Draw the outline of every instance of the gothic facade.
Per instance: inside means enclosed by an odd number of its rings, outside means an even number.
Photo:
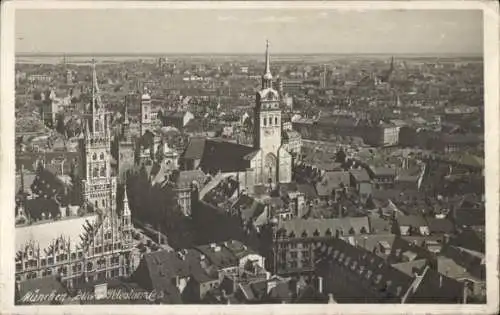
[[[16,228],[16,281],[20,281],[52,275],[60,277],[61,281],[71,288],[81,283],[105,280],[130,275],[130,253],[132,241],[132,232],[131,215],[126,194],[121,211],[117,210],[116,194],[117,190],[116,177],[111,175],[111,139],[109,115],[101,101],[94,62],[93,64],[93,76],[92,99],[86,110],[84,138],[80,141],[82,186],[84,201],[80,207],[86,211],[79,215],[48,222],[28,224]]]

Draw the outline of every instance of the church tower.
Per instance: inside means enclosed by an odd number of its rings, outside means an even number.
[[[254,148],[261,151],[261,166],[257,168],[256,179],[257,183],[274,185],[280,182],[289,182],[288,169],[290,167],[284,164],[288,164],[289,156],[281,147],[282,119],[282,115],[280,107],[280,100],[279,93],[272,87],[273,77],[270,69],[269,42],[266,42],[265,69],[262,78],[262,85],[261,90],[256,93],[256,104],[254,112]]]
[[[254,115],[254,127],[255,125],[254,146],[257,149],[262,149],[266,154],[270,152],[277,152],[281,144],[281,110],[279,104],[279,95],[277,91],[272,88],[272,84],[273,78],[270,69],[269,46],[269,42],[266,43],[265,68],[262,78],[262,87],[256,96],[256,103]]]
[[[151,130],[152,125],[151,112],[151,98],[149,93],[146,88],[144,88],[144,92],[142,96],[141,97],[141,106],[140,111],[141,109],[140,131],[141,136],[144,135],[147,130]]]
[[[84,200],[94,208],[102,210],[115,209],[116,187],[116,180],[111,175],[111,137],[109,115],[102,102],[98,85],[95,64],[93,60],[92,65],[92,91],[91,100],[86,109],[85,116],[85,126],[84,139],[81,140],[80,145],[82,157],[83,190]]]

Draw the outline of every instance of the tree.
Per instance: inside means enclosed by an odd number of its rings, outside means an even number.
[[[345,152],[341,149],[336,153],[335,157],[335,161],[338,163],[344,164],[346,161],[346,157],[347,157]]]

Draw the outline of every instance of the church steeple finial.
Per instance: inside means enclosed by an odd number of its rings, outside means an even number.
[[[266,40],[266,44],[265,63],[265,68],[264,73],[262,79],[262,88],[264,89],[273,87],[272,86],[272,79],[273,79],[270,68],[270,64],[269,47],[269,42],[270,41]]]
[[[265,70],[264,74],[271,74],[270,67],[269,49],[269,42],[270,41],[266,40],[266,53],[265,60],[266,64],[265,66]]]

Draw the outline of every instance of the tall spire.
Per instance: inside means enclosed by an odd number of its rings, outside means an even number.
[[[271,74],[270,67],[269,48],[269,42],[270,41],[266,40],[266,46],[265,65],[265,70],[264,74],[266,75],[269,74],[269,75]]]
[[[262,79],[262,89],[271,88],[272,88],[272,79],[273,79],[270,68],[269,46],[269,42],[270,41],[266,40],[266,45],[265,64],[265,70]]]
[[[94,113],[96,108],[95,106],[96,96],[95,98],[97,91],[96,92],[97,85],[97,76],[96,71],[95,60],[96,59],[92,58],[92,109]]]

